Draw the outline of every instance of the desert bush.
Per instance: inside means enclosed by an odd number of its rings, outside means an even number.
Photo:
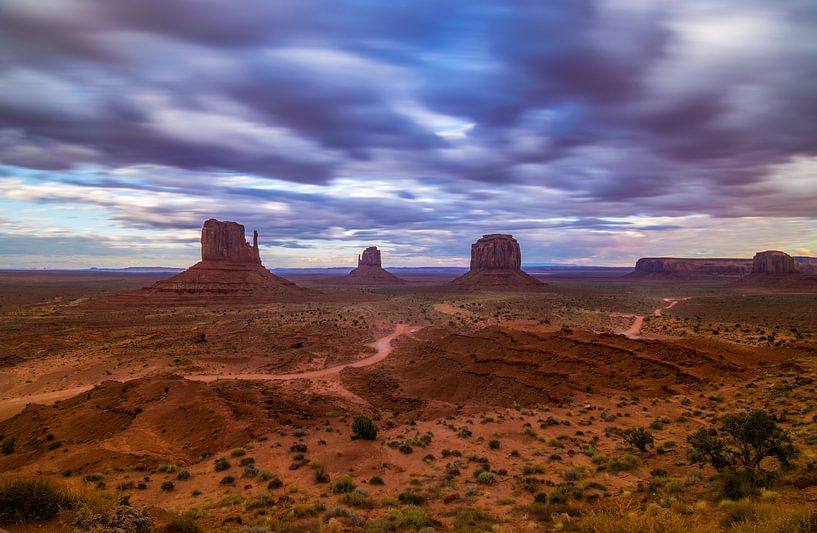
[[[332,482],[330,487],[332,492],[337,494],[346,493],[353,491],[356,487],[352,477],[348,475],[341,475]]]
[[[214,465],[216,473],[222,471],[229,469],[231,466],[229,462],[224,456],[215,460]]]
[[[735,473],[744,472],[755,482],[761,481],[768,473],[761,467],[765,459],[774,458],[785,467],[796,453],[796,449],[792,444],[790,435],[776,424],[774,420],[764,411],[756,410],[749,412],[743,412],[723,417],[719,431],[712,428],[708,429],[701,428],[687,438],[691,446],[689,457],[692,462],[703,464],[710,463],[718,472],[729,471]]]
[[[579,524],[581,531],[588,533],[621,533],[644,532],[677,533],[700,533],[709,532],[713,533],[718,530],[713,526],[706,526],[689,517],[685,517],[674,512],[653,507],[640,511],[629,511],[623,510],[608,512],[595,512],[584,517]]]
[[[373,476],[369,481],[370,486],[371,485],[380,485],[380,486],[384,485],[384,482],[382,478],[378,476]]]
[[[77,503],[76,499],[65,486],[52,481],[46,478],[20,478],[18,479],[11,479],[0,482],[0,524],[20,524],[54,518],[62,509],[73,508]]]
[[[491,472],[483,470],[478,473],[477,478],[477,482],[481,484],[492,485],[495,481],[495,475]]]
[[[649,431],[642,427],[624,430],[621,435],[625,443],[637,449],[642,453],[646,452],[648,447],[654,446],[654,437]]]
[[[426,499],[425,497],[415,492],[411,491],[406,491],[398,494],[398,500],[402,503],[417,506],[425,504]]]
[[[474,533],[489,532],[493,531],[492,526],[496,521],[495,519],[483,512],[476,509],[468,508],[461,508],[453,511],[454,521],[452,525],[453,532],[470,533]]]
[[[377,429],[370,417],[362,415],[356,415],[354,418],[351,429],[352,429],[352,439],[371,440],[375,440],[377,436]]]
[[[8,455],[14,452],[14,449],[16,441],[15,437],[8,436],[0,440],[0,452],[4,455]]]
[[[354,507],[359,507],[364,508],[372,506],[372,503],[367,494],[360,489],[356,489],[346,493],[341,497],[341,501],[345,504]]]
[[[165,526],[164,531],[166,533],[202,533],[203,530],[196,522],[197,513],[191,511],[187,511],[182,513],[175,512],[170,514],[169,523]]]
[[[405,530],[417,530],[421,528],[431,526],[432,522],[425,512],[420,508],[411,505],[401,509],[395,509],[389,512],[383,517],[368,522],[365,527],[365,531],[369,533],[391,532]]]
[[[137,508],[127,505],[120,505],[111,509],[101,508],[97,505],[82,503],[72,514],[72,524],[77,531],[110,532],[149,533],[153,531],[153,524],[149,516]]]

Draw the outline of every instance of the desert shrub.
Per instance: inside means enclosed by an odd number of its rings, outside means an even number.
[[[231,449],[230,455],[233,457],[239,457],[244,456],[247,452],[243,449],[241,448]]]
[[[622,438],[628,445],[637,449],[642,453],[646,452],[648,447],[654,446],[654,438],[652,434],[643,427],[639,427],[637,428],[624,430],[622,433]]]
[[[380,486],[384,485],[384,481],[381,477],[377,476],[373,476],[369,481],[370,486],[371,485],[380,485]]]
[[[744,498],[756,495],[758,493],[758,489],[753,479],[746,472],[723,471],[718,477],[717,492],[720,498],[731,500],[740,500]]]
[[[762,467],[763,461],[768,458],[774,458],[785,467],[796,453],[789,434],[777,425],[765,411],[756,410],[749,412],[743,412],[723,417],[719,431],[712,429],[700,429],[687,438],[691,446],[689,457],[691,461],[701,464],[709,463],[720,472],[726,471],[746,473],[755,483],[760,481],[768,474]]]
[[[346,493],[353,491],[356,487],[352,477],[348,475],[341,475],[332,482],[330,487],[332,492],[337,494]]]
[[[341,501],[345,504],[354,507],[371,507],[372,504],[370,499],[367,494],[359,489],[354,490],[346,493],[341,497]]]
[[[166,491],[168,492],[173,490],[175,488],[175,484],[171,481],[165,481],[160,485],[161,490]]]
[[[468,508],[462,508],[454,511],[454,520],[452,529],[454,532],[473,533],[489,532],[493,531],[492,525],[497,521],[490,516],[476,509]]]
[[[0,452],[4,455],[8,455],[13,453],[16,441],[15,437],[8,436],[0,440]]]
[[[399,446],[399,451],[404,454],[410,454],[414,451],[413,450],[412,446],[409,445],[404,443]]]
[[[280,488],[284,485],[282,481],[279,477],[273,475],[266,487],[270,490]]]
[[[241,466],[250,466],[254,464],[256,460],[252,457],[242,457],[239,462],[240,467]]]
[[[730,533],[809,533],[817,531],[817,511],[812,507],[790,507],[774,504],[745,501],[731,503],[724,507],[725,512],[721,525]]]
[[[220,458],[216,459],[214,464],[215,466],[215,471],[218,472],[226,470],[230,468],[231,466],[229,462],[224,456]]]
[[[289,447],[291,452],[303,453],[307,452],[308,448],[307,444],[301,443],[295,443]]]
[[[421,528],[431,526],[431,520],[421,508],[414,506],[408,506],[402,509],[395,509],[390,511],[384,516],[378,519],[370,521],[365,525],[365,531],[369,533],[391,532],[405,530],[417,530]]]
[[[178,473],[176,477],[177,480],[182,481],[186,480],[190,478],[190,474],[188,470],[184,469],[183,469],[178,472]]]
[[[153,531],[152,521],[149,516],[137,508],[127,505],[122,505],[109,509],[92,504],[82,503],[72,514],[73,518],[72,523],[78,531],[111,532],[125,531],[131,533],[149,533]]]
[[[488,444],[489,448],[495,450],[500,448],[500,441],[495,439],[491,440],[490,440]]]
[[[338,506],[327,508],[322,517],[324,522],[328,522],[331,518],[342,518],[354,526],[358,526],[362,524],[362,520],[350,510],[344,507]]]
[[[674,512],[653,507],[643,511],[631,511],[597,512],[585,516],[580,523],[580,530],[587,533],[621,533],[644,532],[677,533],[684,533],[710,531],[714,533],[714,528],[705,529],[696,527],[697,523],[691,518],[682,516]]]
[[[481,484],[490,485],[495,482],[495,474],[491,472],[483,470],[478,473],[477,478],[477,482]]]
[[[249,510],[259,509],[273,506],[274,502],[269,496],[265,495],[261,495],[254,500],[250,502],[246,505],[246,509]]]
[[[327,483],[330,481],[330,477],[325,471],[323,467],[320,467],[315,470],[314,475],[314,479],[316,483]]]
[[[425,504],[426,499],[425,497],[415,492],[411,491],[406,491],[398,494],[398,500],[402,503],[417,506]]]
[[[231,485],[235,483],[235,477],[228,475],[229,476],[225,476],[220,480],[219,484],[222,485]]]
[[[377,429],[370,417],[362,415],[356,415],[354,418],[351,429],[352,429],[352,439],[371,440],[375,440],[377,436]]]
[[[65,487],[45,478],[20,478],[20,479],[0,481],[0,524],[19,524],[50,519],[56,516],[62,509],[71,508],[77,504],[76,500]]]
[[[165,526],[164,531],[166,533],[201,533],[204,531],[196,522],[197,513],[191,511],[187,511],[182,513],[170,513],[169,523]]]

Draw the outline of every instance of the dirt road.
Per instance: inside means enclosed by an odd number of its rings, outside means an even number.
[[[634,320],[629,329],[621,333],[622,334],[631,339],[637,339],[641,338],[640,334],[644,321],[645,317],[640,315],[633,315]],[[689,299],[685,297],[683,298],[664,298],[663,300],[669,304],[663,307],[657,307],[653,312],[653,316],[661,316],[664,310],[672,309],[674,307],[681,301]]]
[[[206,382],[212,382],[220,379],[247,380],[280,380],[303,379],[315,380],[322,390],[358,402],[364,401],[340,385],[339,373],[346,367],[362,367],[377,363],[387,357],[392,351],[391,342],[399,336],[413,333],[420,328],[399,323],[392,332],[369,345],[376,349],[375,355],[349,363],[319,370],[288,374],[265,374],[259,373],[237,374],[206,374],[186,375],[187,379]],[[19,413],[30,403],[48,404],[74,396],[93,388],[98,383],[94,383],[60,390],[8,398],[0,400],[0,422]]]

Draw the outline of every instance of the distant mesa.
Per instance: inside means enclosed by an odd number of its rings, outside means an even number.
[[[301,294],[309,291],[298,286],[292,282],[271,273],[261,263],[258,244],[258,231],[253,231],[253,244],[246,243],[244,226],[235,222],[210,219],[203,224],[201,238],[201,246],[202,260],[183,272],[168,279],[160,281],[145,290],[152,293],[235,295],[286,296]]]
[[[383,269],[381,261],[381,252],[376,246],[367,247],[358,257],[358,266],[342,279],[341,283],[346,284],[369,285],[394,284],[401,284],[406,283],[406,281]]]
[[[460,286],[477,287],[510,287],[541,286],[545,284],[521,270],[521,251],[518,241],[508,234],[487,234],[472,245],[471,252],[470,271],[450,282]]]
[[[817,292],[817,275],[813,275],[801,273],[800,266],[806,266],[804,270],[811,272],[810,267],[817,262],[816,258],[801,257],[799,261],[784,252],[773,250],[757,252],[753,259],[752,272],[734,283],[735,287],[801,292]]]
[[[749,274],[752,270],[752,259],[726,258],[683,258],[661,257],[647,257],[638,259],[633,272],[626,277],[654,279],[691,279],[711,277],[737,277]]]

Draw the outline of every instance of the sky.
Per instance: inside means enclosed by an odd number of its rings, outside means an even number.
[[[351,266],[364,246],[379,245],[386,266],[467,266],[470,244],[485,233],[512,233],[521,242],[524,264],[632,265],[639,256],[749,257],[758,250],[778,249],[799,255],[817,255],[817,3],[813,0],[555,0],[551,1],[203,0],[0,0],[0,268],[64,268],[189,265],[198,259],[200,227],[205,219],[234,220],[259,231],[263,261],[270,267]]]

